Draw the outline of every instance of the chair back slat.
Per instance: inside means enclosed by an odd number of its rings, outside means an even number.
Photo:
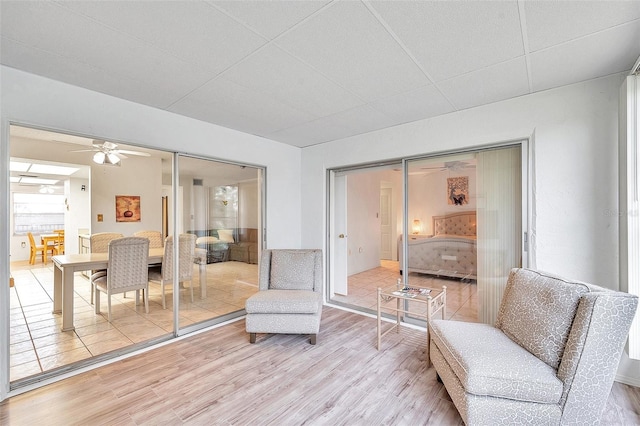
[[[164,244],[161,231],[154,231],[148,230],[146,231],[139,231],[134,233],[134,236],[148,238],[150,243],[149,248],[162,248]]]
[[[179,281],[189,281],[192,279],[193,271],[193,262],[195,255],[195,247],[196,235],[192,234],[179,234]],[[163,281],[172,281],[174,264],[173,259],[173,237],[170,236],[165,239],[163,258],[162,271],[162,277]]]
[[[107,271],[107,278],[108,286],[113,293],[117,293],[119,288],[128,288],[135,287],[146,288],[148,281],[148,270],[149,240],[141,237],[128,237],[112,240],[108,245],[109,261]]]

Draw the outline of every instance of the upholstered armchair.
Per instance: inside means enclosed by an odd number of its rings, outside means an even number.
[[[500,307],[495,327],[485,324],[440,320],[432,320],[429,325],[431,332],[430,359],[464,421],[467,425],[538,424],[550,425],[567,424],[597,424],[605,407],[631,323],[638,305],[638,297],[631,295],[526,269],[513,269],[510,274]]]
[[[310,344],[316,344],[317,335],[319,331],[323,301],[322,294],[323,271],[322,264],[322,250],[264,250],[261,257],[259,277],[259,291],[246,300],[246,330],[250,335],[250,342],[255,343],[257,333],[301,334],[310,334]]]

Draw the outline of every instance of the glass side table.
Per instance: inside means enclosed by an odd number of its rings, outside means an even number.
[[[442,319],[446,319],[446,285],[440,290],[422,287],[407,287],[403,288],[396,285],[384,288],[378,288],[377,307],[377,349],[380,350],[382,337],[395,329],[399,333],[402,314],[408,314],[415,317],[424,318],[427,322],[426,332],[427,354],[427,365],[430,366],[430,336],[428,322],[436,313],[441,312]],[[382,327],[381,316],[383,311],[388,312],[395,312],[396,316],[396,320],[395,324],[383,332]],[[426,313],[410,309],[410,303],[404,303],[408,301],[426,305]]]

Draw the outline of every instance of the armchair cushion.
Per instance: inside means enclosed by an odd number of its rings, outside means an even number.
[[[486,396],[540,403],[559,403],[563,390],[563,383],[556,375],[555,370],[520,346],[514,345],[506,335],[494,327],[484,324],[439,320],[431,320],[432,339],[438,347],[462,384],[466,391],[478,396]]]
[[[521,269],[511,275],[505,291],[496,322],[496,326],[515,342],[542,360],[555,369],[559,366],[581,296],[589,291],[589,287],[585,284],[567,280],[534,271]]]
[[[275,250],[272,252],[270,280],[269,288],[283,290],[314,290],[314,275],[308,271],[314,271],[315,259],[316,254],[311,251]]]
[[[264,313],[273,314],[316,314],[322,309],[322,294],[305,290],[270,290],[256,293],[246,301],[245,309],[248,314]]]

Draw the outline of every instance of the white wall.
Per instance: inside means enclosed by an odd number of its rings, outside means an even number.
[[[535,165],[535,210],[533,219],[537,234],[532,236],[536,251],[537,268],[618,290],[618,217],[609,213],[618,209],[618,131],[617,127],[618,93],[624,74],[611,76],[415,122],[302,149],[302,246],[307,247],[325,247],[323,227],[311,225],[326,222],[326,169],[349,165],[485,145],[502,141],[523,139],[535,135],[533,158]],[[620,368],[640,386],[640,363],[629,361]]]
[[[348,252],[347,263],[348,276],[380,266],[380,219],[379,215],[380,199],[380,190],[382,175],[380,171],[370,173],[355,173],[347,176],[347,245]]]
[[[116,232],[131,237],[135,232],[145,230],[162,231],[162,188],[158,184],[162,179],[161,162],[160,158],[136,157],[132,156],[121,162],[121,166],[117,167],[104,165],[91,167],[91,184],[88,188],[91,193],[91,233],[108,232]],[[117,195],[134,196],[140,196],[140,222],[116,222],[116,215],[115,200]],[[102,223],[97,220],[98,214],[103,216]]]
[[[432,222],[432,217],[434,216],[463,211],[474,211],[476,208],[476,175],[475,168],[467,170],[459,172],[439,171],[427,174],[409,175],[408,189],[409,197],[409,206],[408,210],[409,226],[409,232],[412,232],[411,226],[414,219],[420,219],[422,226],[422,234],[433,235]],[[467,176],[469,179],[469,193],[468,204],[461,205],[448,205],[447,178],[461,176]]]
[[[90,207],[91,203],[90,186],[90,179],[81,179],[71,178],[65,184],[65,194],[67,198],[67,211],[65,215],[65,253],[79,253],[79,248],[78,237],[79,229],[91,229],[91,212]],[[85,190],[81,190],[84,184]]]

